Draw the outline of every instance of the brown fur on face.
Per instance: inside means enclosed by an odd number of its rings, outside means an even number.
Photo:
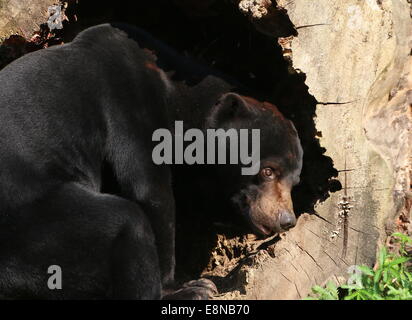
[[[246,197],[246,201],[249,208],[249,218],[254,227],[262,234],[267,235],[283,231],[280,221],[281,214],[285,214],[292,215],[294,219],[293,205],[291,197],[291,193],[292,185],[287,181],[276,181],[265,182],[257,190],[254,197],[250,196],[250,194]]]
[[[248,103],[246,104],[252,108],[260,108],[264,109],[269,110],[273,113],[274,116],[280,118],[281,120],[285,120],[284,116],[283,115],[278,109],[276,106],[268,102],[261,102],[251,97],[245,96],[240,96]]]

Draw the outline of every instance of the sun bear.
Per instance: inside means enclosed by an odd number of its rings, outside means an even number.
[[[297,133],[292,123],[284,117],[273,104],[259,101],[233,80],[182,56],[141,29],[121,24],[104,24],[84,30],[70,43],[31,53],[13,62],[0,72],[0,240],[0,297],[10,299],[32,298],[43,299],[162,299],[162,291],[174,282],[175,207],[170,164],[154,164],[152,154],[157,142],[153,140],[153,133],[160,128],[172,128],[176,121],[183,121],[185,128],[212,129],[260,129],[260,162],[255,175],[241,175],[242,164],[215,167],[227,181],[226,191],[230,190],[239,211],[249,222],[254,231],[265,236],[292,228],[296,222],[291,197],[291,188],[299,182],[303,153]],[[207,299],[216,289],[211,282],[203,279],[191,282],[165,298]],[[120,188],[118,196],[102,192],[102,171],[106,163],[111,167]],[[48,268],[57,265],[61,271],[61,288],[50,288]]]

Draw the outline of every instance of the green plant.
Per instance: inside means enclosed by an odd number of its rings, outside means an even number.
[[[320,286],[314,286],[312,289],[314,296],[310,296],[304,299],[307,300],[339,300],[339,298],[338,289],[335,283],[331,281],[329,281],[326,286],[325,288],[324,288]]]
[[[406,248],[407,245],[412,243],[412,239],[401,233],[396,233],[392,235],[399,244],[399,254],[391,253],[384,247],[379,251],[377,264],[375,268],[371,268],[366,266],[358,266],[356,267],[359,272],[355,273],[350,279],[350,284],[340,286],[339,288],[332,282],[328,282],[325,288],[318,286],[312,288],[313,295],[305,299],[314,300],[339,300],[340,298],[346,300],[412,300],[412,273],[408,270],[407,263],[411,258],[408,255]],[[345,297],[339,297],[339,292],[346,292]]]

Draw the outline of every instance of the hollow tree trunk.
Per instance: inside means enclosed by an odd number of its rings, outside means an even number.
[[[295,229],[282,236],[281,240],[249,257],[227,277],[226,288],[218,299],[298,299],[306,296],[313,285],[325,283],[329,278],[344,282],[349,266],[374,263],[377,247],[385,242],[389,234],[398,228],[407,228],[410,219],[411,125],[412,83],[411,55],[412,25],[410,0],[320,0],[312,1],[302,0],[252,1],[244,0],[239,3],[240,9],[248,15],[259,30],[274,36],[283,47],[285,56],[296,71],[305,73],[309,92],[318,100],[316,123],[317,128],[320,132],[320,142],[334,162],[335,168],[341,171],[338,177],[344,188],[316,207],[317,215],[302,214]],[[281,38],[284,21],[274,19],[280,12],[287,15],[297,32],[296,36]],[[345,215],[347,215],[347,243],[345,243]]]

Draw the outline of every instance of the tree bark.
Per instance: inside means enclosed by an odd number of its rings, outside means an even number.
[[[56,3],[56,0],[32,0],[28,1],[16,0],[0,0],[0,42],[12,35],[20,35],[27,39],[31,37],[35,31],[38,31],[41,24],[46,23],[49,16],[48,11],[48,7]]]
[[[217,299],[299,299],[308,295],[312,286],[324,284],[327,280],[334,279],[339,283],[345,281],[349,266],[363,264],[374,265],[377,246],[384,244],[390,234],[396,230],[410,232],[411,135],[412,73],[411,49],[412,31],[411,6],[408,0],[366,0],[361,2],[354,0],[322,0],[312,1],[302,0],[252,1],[242,0],[239,6],[260,30],[277,38],[295,71],[306,73],[306,82],[310,92],[318,100],[316,125],[321,134],[320,142],[334,162],[335,168],[341,171],[339,177],[344,189],[317,206],[317,215],[304,214],[299,218],[297,226],[265,249],[259,250],[245,259],[222,280],[223,291]],[[283,38],[279,36],[277,22],[272,19],[277,10],[285,13],[293,25],[297,35]],[[266,6],[267,10],[248,10],[250,4]],[[345,241],[345,216],[347,216],[347,236]],[[266,16],[258,16],[255,12],[266,12]]]

